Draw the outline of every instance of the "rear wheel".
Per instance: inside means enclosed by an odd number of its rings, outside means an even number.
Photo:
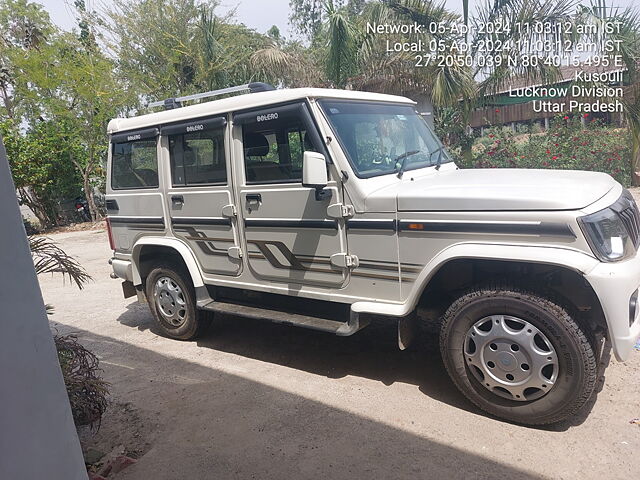
[[[564,308],[544,297],[515,289],[488,287],[476,289],[462,296],[452,304],[444,315],[440,340],[443,359],[450,376],[462,393],[483,410],[502,418],[524,424],[543,424],[554,423],[565,419],[577,411],[592,396],[597,378],[597,363],[592,346],[583,330]]]
[[[162,264],[154,268],[146,278],[146,293],[150,308],[157,325],[166,336],[182,340],[191,340],[201,334],[208,324],[208,317],[207,312],[200,311],[196,307],[194,290],[190,278],[183,268],[170,264]]]

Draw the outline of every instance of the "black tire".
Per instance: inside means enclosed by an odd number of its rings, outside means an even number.
[[[548,299],[536,294],[508,287],[479,287],[468,292],[457,299],[448,309],[443,318],[440,336],[440,346],[443,360],[450,377],[461,392],[478,407],[497,417],[522,424],[537,425],[556,423],[566,419],[575,413],[587,402],[594,392],[598,375],[596,355],[587,335],[566,309]],[[468,331],[480,320],[491,315],[509,315],[526,321],[545,335],[557,353],[557,376],[551,389],[541,397],[527,401],[513,400],[495,393],[480,382],[477,372],[471,372],[465,356],[465,339]]]
[[[154,267],[147,277],[145,286],[147,299],[156,324],[163,334],[171,338],[181,340],[193,340],[203,333],[209,323],[209,313],[196,308],[195,292],[189,275],[183,267],[169,263],[163,263]],[[178,287],[184,304],[180,306],[180,317],[173,324],[163,312],[157,301],[158,289],[157,284],[160,279],[170,279]]]

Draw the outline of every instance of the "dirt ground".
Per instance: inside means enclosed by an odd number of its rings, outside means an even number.
[[[477,478],[506,478],[619,479],[636,478],[640,467],[640,427],[629,422],[640,415],[640,352],[635,351],[625,365],[612,360],[596,400],[570,422],[548,428],[527,428],[492,419],[471,405],[454,387],[444,371],[435,340],[426,338],[415,351],[398,351],[393,324],[376,324],[349,338],[257,321],[219,317],[199,342],[180,342],[161,337],[154,330],[148,307],[122,298],[119,281],[110,279],[109,251],[105,230],[91,230],[51,235],[69,253],[77,257],[95,279],[82,293],[56,276],[40,278],[45,301],[56,306],[51,325],[63,333],[76,332],[83,343],[100,357],[105,379],[112,383],[112,404],[96,437],[84,432],[83,442],[107,452],[120,444],[139,461],[119,474],[117,479],[281,479],[334,478],[338,479]]]

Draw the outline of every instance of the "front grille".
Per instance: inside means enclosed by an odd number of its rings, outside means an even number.
[[[638,249],[640,238],[640,213],[635,202],[634,201],[631,205],[624,209],[619,211],[619,215],[636,249]]]

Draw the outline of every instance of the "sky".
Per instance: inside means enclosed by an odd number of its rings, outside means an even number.
[[[289,0],[221,0],[220,12],[225,13],[236,7],[236,20],[261,33],[265,33],[272,25],[277,25],[282,34],[289,38],[292,34],[292,30],[288,20],[289,10]],[[72,13],[74,9],[68,5],[73,5],[73,0],[32,0],[42,4],[49,13],[53,22],[65,30],[70,30],[76,24]],[[462,0],[446,0],[447,8],[460,12],[462,11]],[[85,0],[90,8],[99,8],[110,3],[108,0]],[[635,4],[638,0],[616,0],[616,6],[625,7]],[[470,0],[472,12],[474,7],[481,0]]]

